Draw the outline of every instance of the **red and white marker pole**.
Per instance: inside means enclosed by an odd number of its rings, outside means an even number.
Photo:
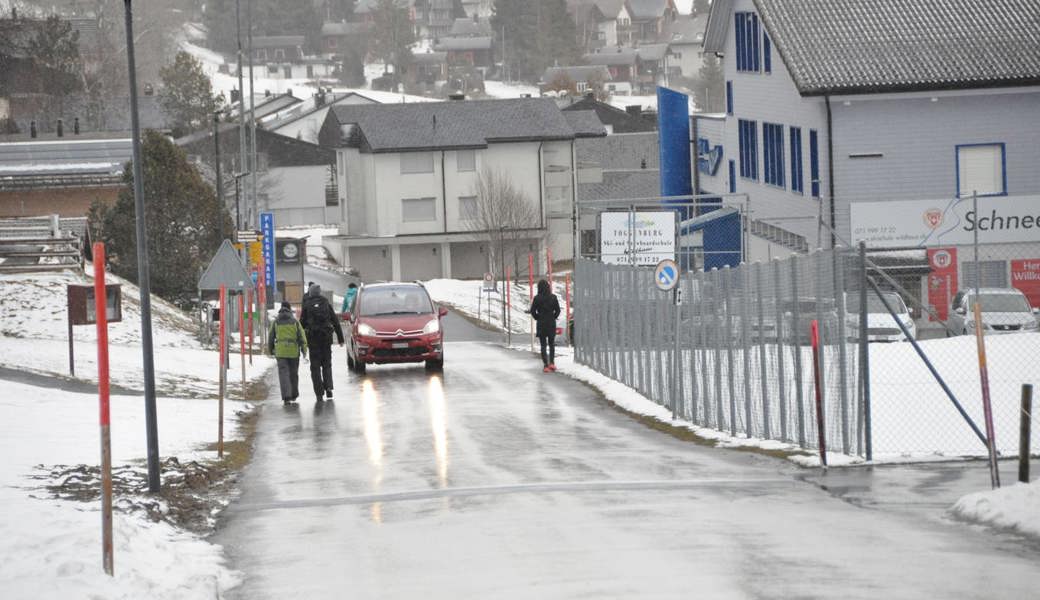
[[[223,458],[223,425],[224,399],[226,383],[226,359],[227,343],[226,324],[228,319],[227,308],[227,296],[226,286],[221,285],[219,289],[219,312],[220,316],[219,331],[219,343],[218,347],[220,356],[219,361],[220,370],[219,389],[218,412],[218,457]]]
[[[99,419],[101,438],[101,475],[103,571],[110,576],[114,574],[114,568],[112,522],[112,491],[110,417],[110,395],[107,314],[107,298],[105,280],[105,251],[103,242],[93,243],[94,289],[97,338],[98,367]]]
[[[983,404],[986,433],[988,444],[989,463],[992,489],[1000,488],[1000,481],[995,440],[995,431],[992,412],[984,336],[982,325],[980,302],[975,301],[973,309],[976,326],[976,335],[981,388]]]
[[[245,318],[245,311],[244,292],[238,295],[238,306],[240,319],[239,324],[240,350],[241,372],[241,387],[242,399],[244,400],[246,396],[246,371],[245,348],[245,334],[244,330]]]
[[[247,309],[248,307],[248,333],[249,339],[248,346],[249,364],[252,365],[253,347],[254,316],[255,308],[255,292],[249,290],[248,295]]]
[[[529,309],[533,302],[534,292],[534,261],[533,254],[529,254],[528,258],[529,288]],[[534,323],[533,316],[529,319],[530,341],[531,352],[534,352]]]
[[[825,436],[825,421],[823,411],[821,379],[822,371],[819,349],[820,342],[818,320],[811,320],[811,341],[813,360],[813,368],[817,424],[819,453],[822,467],[827,468]]]
[[[551,249],[547,248],[547,279],[550,284],[554,283],[553,282],[553,262]]]

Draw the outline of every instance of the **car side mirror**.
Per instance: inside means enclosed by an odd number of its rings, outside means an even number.
[[[449,312],[447,308],[442,306],[443,307],[439,307],[438,313],[440,317],[448,316],[448,312]]]
[[[1040,315],[1040,307],[1033,307],[1032,309],[1032,313],[1035,315]]]
[[[966,309],[963,307],[957,307],[955,310],[956,313],[960,315],[966,315]]]

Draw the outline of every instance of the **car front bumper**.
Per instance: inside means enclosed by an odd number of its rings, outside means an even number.
[[[440,333],[407,338],[358,337],[356,341],[357,353],[357,359],[362,362],[370,364],[421,362],[428,360],[441,360],[443,353],[443,338]]]

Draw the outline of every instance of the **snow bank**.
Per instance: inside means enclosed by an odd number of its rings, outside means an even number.
[[[494,293],[490,295],[490,317],[487,302],[489,294],[481,293],[483,281],[473,280],[436,279],[423,282],[435,302],[448,305],[467,316],[489,322],[491,326],[503,331],[502,314],[502,305],[505,300],[504,294]],[[510,300],[512,307],[511,315],[509,319],[510,328],[514,334],[529,334],[531,325],[531,318],[526,312],[530,305],[530,286],[525,283],[519,284],[512,283],[510,287]],[[564,280],[558,277],[553,282],[554,290],[558,297],[561,305],[561,311],[566,311],[566,285]],[[563,322],[563,314],[559,323]]]
[[[994,490],[969,494],[959,499],[951,509],[951,514],[960,519],[990,526],[1014,530],[1019,533],[1040,538],[1040,480],[1027,484],[1020,483]]]

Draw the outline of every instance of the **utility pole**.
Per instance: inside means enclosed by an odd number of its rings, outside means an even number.
[[[247,143],[247,137],[245,123],[245,104],[243,78],[243,52],[241,30],[241,0],[235,0],[237,56],[239,98],[238,113],[239,120],[240,154],[240,169],[248,170]],[[241,224],[239,221],[237,229],[241,230]],[[238,202],[236,195],[236,203]]]
[[[154,367],[150,296],[150,275],[144,194],[141,145],[132,16],[132,0],[124,0],[128,71],[129,80],[132,139],[132,161],[136,225],[136,238],[141,318],[142,368],[144,385],[148,478],[149,492],[155,494],[160,492],[160,483]]]
[[[215,149],[215,167],[216,179],[215,186],[218,200],[219,212],[219,231],[221,240],[225,238],[223,227],[223,212],[225,207],[224,202],[221,168],[221,162],[219,136],[219,121],[220,111],[215,111],[213,115],[213,126]]]
[[[248,31],[247,35],[248,45],[249,86],[250,96],[249,102],[250,136],[250,162],[248,167],[251,174],[251,186],[252,212],[249,219],[250,229],[256,228],[260,225],[257,223],[259,212],[257,182],[256,174],[257,168],[256,135],[253,55],[253,37],[252,14],[251,7],[254,0],[247,0],[247,23]]]

